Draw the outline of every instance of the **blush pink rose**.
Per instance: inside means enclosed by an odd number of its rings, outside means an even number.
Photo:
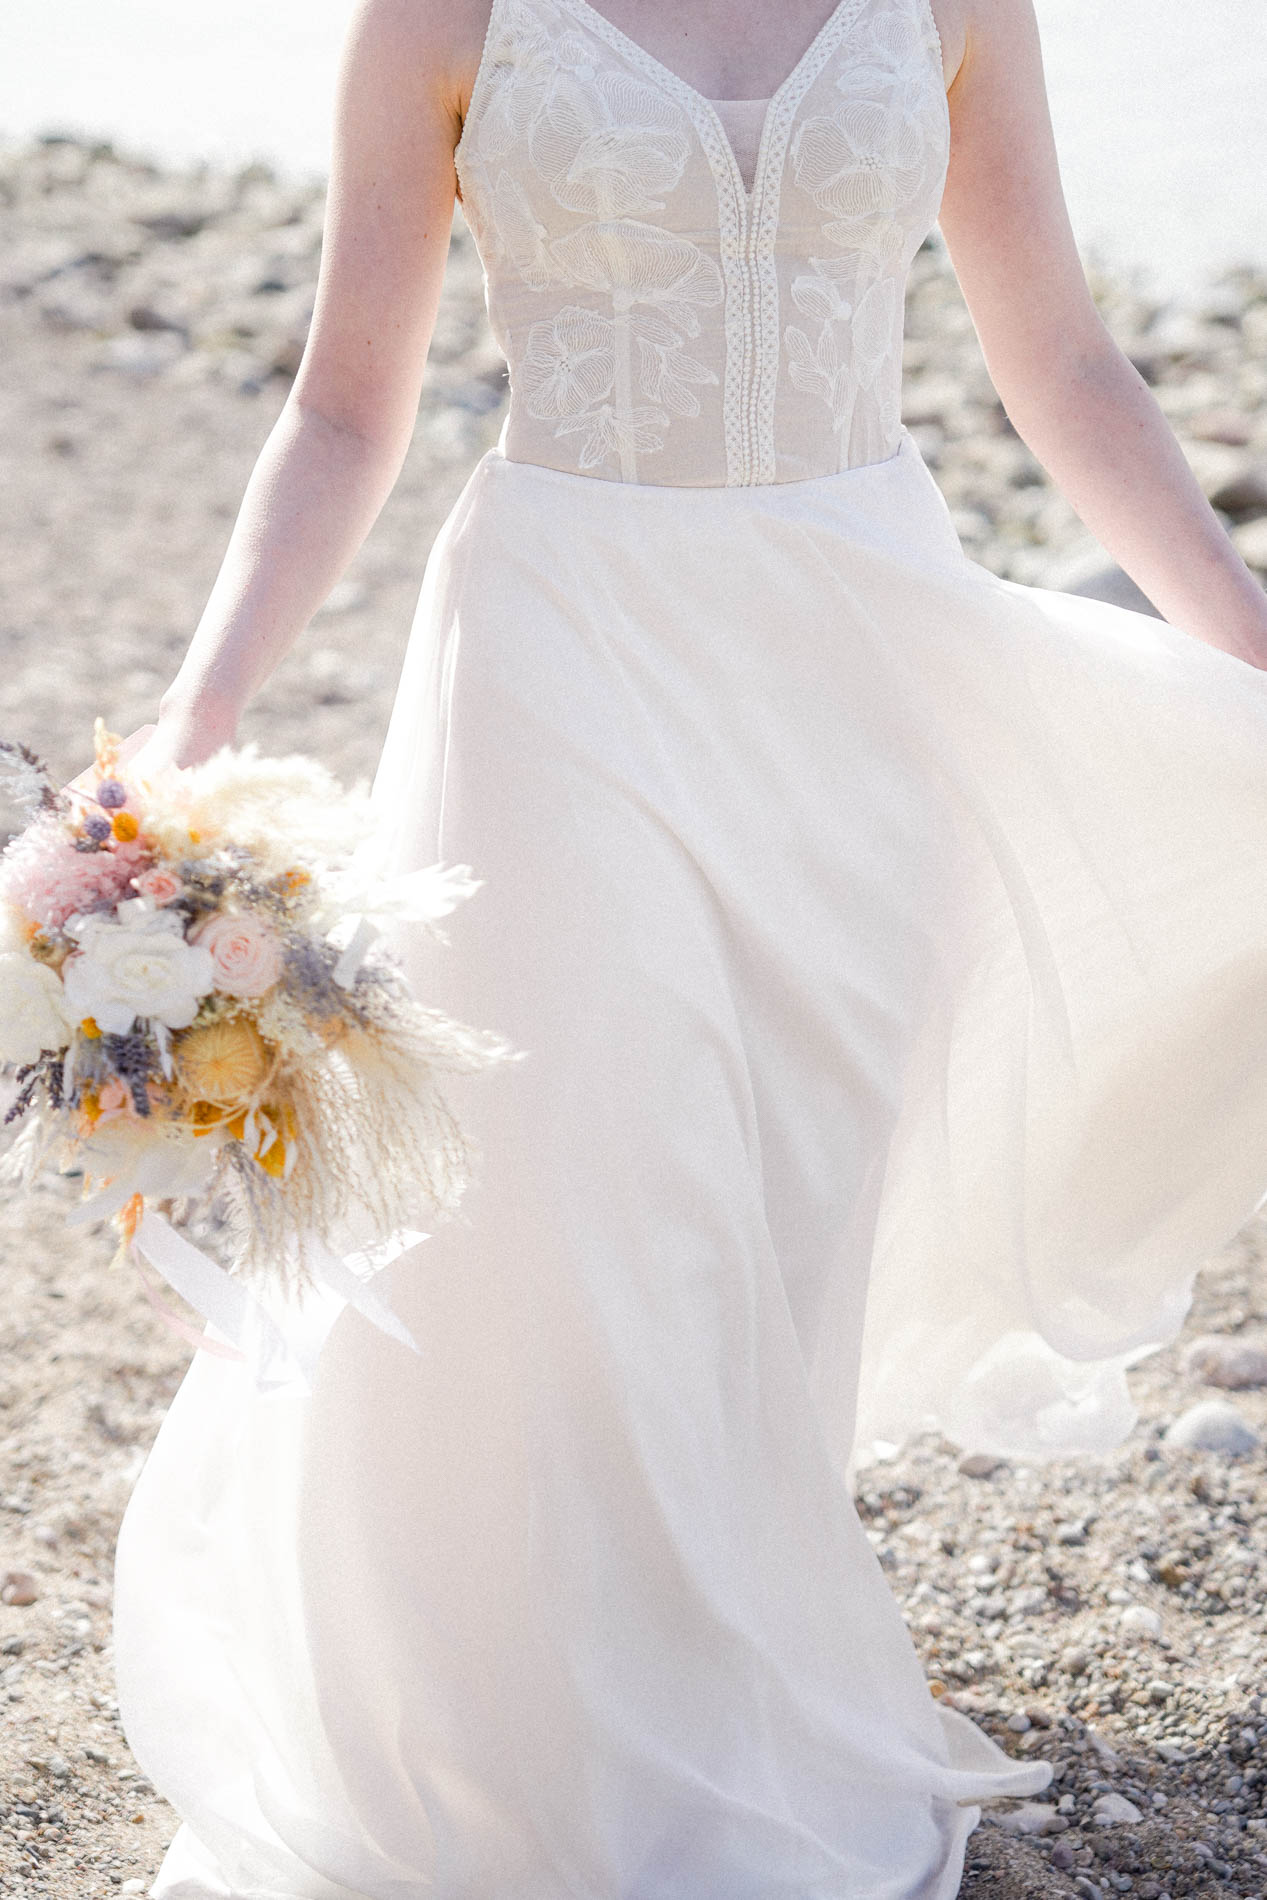
[[[278,980],[282,967],[281,944],[269,926],[250,916],[222,912],[214,914],[189,938],[209,951],[212,961],[214,987],[221,992],[245,998],[258,998]]]
[[[179,878],[169,870],[160,866],[155,866],[133,878],[134,887],[138,893],[149,898],[160,907],[169,903],[182,892],[183,886]]]

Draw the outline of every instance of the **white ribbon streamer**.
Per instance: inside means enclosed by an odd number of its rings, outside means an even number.
[[[163,1217],[147,1207],[137,1225],[133,1244],[173,1289],[203,1316],[221,1339],[238,1350],[249,1365],[257,1392],[309,1393],[322,1346],[343,1310],[350,1304],[382,1332],[418,1353],[420,1349],[410,1330],[365,1281],[403,1251],[428,1236],[404,1229],[376,1246],[340,1257],[318,1240],[305,1242],[305,1260],[317,1285],[295,1298],[249,1287],[179,1233]]]

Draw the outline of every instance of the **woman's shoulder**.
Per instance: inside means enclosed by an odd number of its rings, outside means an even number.
[[[489,25],[493,0],[361,0],[352,26],[352,38],[372,42],[378,57],[417,76],[431,94],[438,95],[460,123],[466,111]]]

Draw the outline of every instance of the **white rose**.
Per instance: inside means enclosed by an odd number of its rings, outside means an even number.
[[[184,942],[182,917],[162,909],[154,910],[139,899],[119,905],[117,920],[96,914],[68,921],[67,928],[82,946],[61,967],[67,1001],[77,1021],[90,1014],[103,1032],[128,1033],[137,1016],[152,1017],[174,1030],[191,1024],[201,999],[212,988],[213,968],[208,950]]]
[[[69,1015],[62,983],[55,972],[23,952],[7,951],[0,954],[0,1060],[21,1065],[35,1060],[43,1050],[60,1051],[69,1044],[74,1019]]]

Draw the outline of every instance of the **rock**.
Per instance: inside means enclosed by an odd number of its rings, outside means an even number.
[[[1225,444],[1232,447],[1245,447],[1252,441],[1253,425],[1244,413],[1231,407],[1214,406],[1198,411],[1187,419],[1186,432],[1194,440]]]
[[[1007,1727],[1013,1732],[1022,1734],[1028,1732],[1033,1725],[1028,1715],[1022,1712],[1016,1712],[1007,1719]]]
[[[141,378],[156,376],[169,367],[184,351],[182,337],[172,329],[153,332],[134,332],[112,338],[103,346],[99,360],[103,367]]]
[[[1011,1812],[988,1816],[993,1825],[1008,1833],[1022,1835],[1035,1835],[1064,1831],[1068,1824],[1052,1804],[1039,1802],[1028,1802]]]
[[[1126,1632],[1143,1635],[1155,1639],[1162,1635],[1162,1619],[1156,1611],[1146,1606],[1132,1603],[1123,1609],[1119,1620],[1120,1626]]]
[[[1086,1731],[1086,1740],[1096,1754],[1103,1766],[1110,1768],[1117,1768],[1121,1766],[1121,1756],[1116,1748],[1104,1737],[1094,1730],[1088,1727]]]
[[[1090,1667],[1093,1659],[1087,1650],[1074,1646],[1063,1650],[1059,1657],[1059,1663],[1064,1672],[1076,1678],[1085,1674]]]
[[[1191,1342],[1183,1356],[1183,1369],[1187,1376],[1226,1389],[1243,1389],[1267,1386],[1267,1341],[1224,1335],[1204,1335]]]
[[[1002,1467],[1003,1461],[989,1453],[976,1452],[964,1454],[958,1461],[957,1469],[961,1475],[979,1479],[987,1478]]]
[[[1159,1679],[1153,1679],[1147,1685],[1146,1692],[1151,1702],[1159,1706],[1163,1705],[1169,1701],[1171,1693],[1171,1687],[1166,1681]]]
[[[206,210],[191,208],[174,208],[154,215],[137,217],[134,221],[158,240],[165,242],[191,238],[199,234],[209,220]]]
[[[1232,531],[1232,539],[1243,560],[1252,568],[1267,571],[1267,516],[1238,527]]]
[[[1141,1810],[1127,1798],[1117,1793],[1106,1793],[1097,1798],[1092,1809],[1092,1818],[1097,1825],[1109,1826],[1137,1822],[1143,1818]]]
[[[1201,1401],[1185,1411],[1167,1428],[1163,1442],[1173,1447],[1221,1452],[1229,1455],[1243,1455],[1256,1449],[1260,1441],[1257,1433],[1228,1402],[1217,1400]]]
[[[1247,463],[1245,467],[1208,492],[1211,503],[1216,507],[1233,515],[1257,516],[1267,513],[1267,465]]]
[[[30,1572],[11,1570],[6,1572],[0,1584],[0,1601],[13,1606],[25,1607],[37,1602],[40,1593],[37,1580]]]
[[[1214,506],[1226,507],[1227,503],[1215,498],[1233,491],[1253,473],[1253,461],[1240,449],[1211,441],[1183,442],[1184,454],[1203,491]]]

